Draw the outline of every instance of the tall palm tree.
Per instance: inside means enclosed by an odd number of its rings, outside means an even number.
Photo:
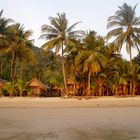
[[[115,37],[115,38],[114,42],[116,43],[118,47],[118,51],[120,51],[123,45],[126,45],[126,49],[127,51],[130,55],[130,66],[132,66],[132,47],[136,47],[138,50],[140,45],[140,17],[136,17],[136,13],[135,12],[137,5],[136,5],[133,7],[124,3],[123,5],[118,7],[119,8],[115,13],[115,15],[109,17],[108,20],[107,28],[114,28],[108,32],[106,38],[109,39],[113,37]]]
[[[137,83],[140,79],[140,66],[137,64],[133,63],[133,67],[128,69],[129,72],[128,73],[129,80],[132,81],[132,87],[131,88],[133,89],[129,89],[132,91],[132,95],[135,96],[136,94],[136,89]]]
[[[106,62],[106,58],[104,56],[101,52],[101,51],[104,46],[104,42],[102,38],[98,36],[95,35],[97,34],[93,31],[90,31],[83,40],[83,46],[84,50],[80,52],[76,60],[76,64],[79,68],[80,69],[84,72],[82,73],[87,73],[88,80],[87,87],[87,95],[90,95],[91,80],[91,76],[95,73],[98,73],[101,69],[101,67],[105,66]]]
[[[68,44],[72,44],[70,45],[77,43],[77,41],[73,38],[80,38],[83,33],[83,31],[79,30],[73,31],[73,30],[78,23],[80,23],[81,22],[77,22],[69,27],[68,26],[68,21],[66,17],[65,13],[59,14],[58,12],[57,17],[50,17],[50,24],[52,25],[46,25],[46,24],[42,26],[42,30],[41,28],[43,35],[42,33],[41,38],[45,38],[47,41],[42,47],[46,49],[50,49],[55,48],[56,53],[58,53],[60,50],[61,48],[61,63],[63,78],[65,89],[65,94],[67,94],[67,90],[66,77],[65,69],[64,62],[65,64],[64,53],[64,49]]]
[[[7,47],[5,44],[6,33],[8,28],[7,28],[9,25],[10,22],[11,24],[12,20],[13,19],[6,19],[6,18],[2,16],[3,12],[3,10],[1,10],[0,13],[0,53],[2,53]],[[3,72],[2,68],[3,69],[1,57],[3,55],[0,55],[0,78],[2,75],[2,70]]]
[[[3,45],[5,35],[6,35],[7,28],[9,24],[10,23],[14,20],[10,19],[7,19],[2,16],[3,12],[3,10],[1,10],[0,13],[0,44],[1,50],[3,46],[4,48],[4,43]]]
[[[8,27],[8,30],[6,36],[7,34],[6,40],[6,44],[8,47],[7,52],[11,52],[12,56],[11,65],[11,81],[14,82],[16,70],[15,68],[16,62],[16,58],[21,57],[21,55],[22,57],[21,53],[23,50],[23,48],[25,53],[27,50],[24,49],[30,44],[32,43],[30,42],[29,37],[31,36],[32,32],[30,30],[26,31],[25,32],[23,26],[21,26],[21,25],[17,23],[17,24],[12,25]],[[23,54],[23,58],[24,56]]]

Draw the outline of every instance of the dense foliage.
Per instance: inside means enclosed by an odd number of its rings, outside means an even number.
[[[13,20],[3,17],[3,11],[0,12],[0,78],[9,81],[5,87],[12,97],[16,86],[21,94],[26,87],[25,84],[33,78],[36,78],[40,80],[44,83],[50,85],[56,85],[62,91],[66,94],[68,94],[67,81],[69,78],[80,85],[78,95],[96,95],[100,96],[107,95],[132,95],[139,94],[138,90],[140,78],[140,54],[132,60],[132,47],[139,49],[140,43],[140,17],[136,17],[136,13],[135,12],[136,6],[132,7],[124,3],[115,13],[115,15],[109,17],[107,27],[114,29],[109,30],[108,34],[104,37],[99,36],[96,32],[92,30],[87,32],[80,30],[74,30],[75,26],[79,24],[79,22],[69,26],[67,18],[65,13],[59,14],[55,17],[50,17],[50,24],[44,24],[41,29],[42,33],[41,38],[46,40],[46,43],[40,48],[34,46],[34,42],[30,38],[33,32],[30,30],[25,31],[24,27],[21,24],[13,22]],[[122,58],[120,51],[123,46],[126,46],[126,50],[130,55],[130,63]],[[115,39],[110,44],[110,38]],[[122,92],[118,93],[120,88],[122,88]],[[80,92],[82,89],[82,93]]]

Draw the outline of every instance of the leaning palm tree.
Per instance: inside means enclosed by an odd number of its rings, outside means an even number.
[[[57,17],[50,17],[50,24],[52,25],[46,25],[46,24],[42,26],[42,33],[41,38],[45,38],[47,41],[42,47],[45,49],[50,49],[55,48],[56,53],[58,53],[60,50],[61,48],[61,62],[62,68],[63,80],[65,88],[65,94],[67,94],[67,89],[66,78],[64,62],[65,61],[64,56],[64,50],[65,46],[70,45],[72,45],[78,42],[73,38],[77,38],[81,37],[84,32],[80,30],[73,31],[73,30],[78,23],[80,23],[81,22],[77,22],[69,27],[68,26],[68,19],[67,21],[65,13],[61,13],[63,14],[57,14]]]
[[[127,51],[130,55],[130,68],[132,65],[132,47],[136,47],[138,50],[140,45],[140,17],[136,17],[135,11],[137,6],[136,4],[133,8],[125,3],[123,5],[118,7],[119,8],[115,13],[115,15],[109,17],[108,19],[108,23],[107,28],[113,28],[113,29],[109,31],[106,37],[108,39],[115,37],[114,43],[118,46],[118,51],[120,51],[123,45],[126,45],[126,49]]]

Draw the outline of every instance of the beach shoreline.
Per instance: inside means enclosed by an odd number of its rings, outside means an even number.
[[[1,97],[0,100],[0,108],[5,107],[71,107],[69,108],[76,107],[140,107],[140,96],[135,96],[137,97],[97,97],[89,99],[85,98],[80,98],[82,99],[76,98],[69,98],[65,99],[60,97],[51,97],[47,98],[31,97]]]

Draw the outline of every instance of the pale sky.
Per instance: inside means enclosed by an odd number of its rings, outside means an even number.
[[[41,46],[41,45],[44,41],[38,39],[41,34],[41,26],[44,24],[49,24],[49,22],[48,18],[51,16],[56,16],[57,13],[60,13],[65,12],[70,25],[78,21],[83,21],[77,27],[77,29],[88,30],[94,30],[100,35],[105,36],[107,32],[106,26],[107,24],[107,18],[110,16],[114,15],[115,12],[118,8],[118,6],[123,6],[121,5],[125,2],[133,6],[136,4],[138,4],[136,11],[136,16],[140,16],[140,1],[138,0],[0,0],[0,10],[4,8],[4,11],[3,16],[7,18],[11,18],[16,22],[23,24],[26,30],[31,29],[33,30],[33,37],[32,37],[35,41],[35,45],[39,47]],[[125,50],[124,48],[122,51],[124,57],[128,59],[128,55],[126,55]],[[133,56],[137,54],[135,49],[133,55]]]

